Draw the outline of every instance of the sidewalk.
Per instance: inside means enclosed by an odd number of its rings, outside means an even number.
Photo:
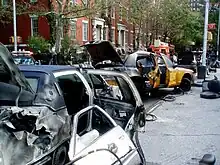
[[[212,80],[214,77],[215,74],[219,79],[220,81],[220,68],[219,70],[218,68],[216,73],[212,73],[212,72],[208,75],[206,76],[206,80]],[[192,86],[198,87],[202,87],[202,82],[205,80],[201,79],[197,79],[197,74],[195,74],[196,80],[195,78],[194,82]]]
[[[159,119],[154,122],[148,122],[146,125],[146,133],[140,133],[140,141],[144,151],[148,165],[198,165],[198,159],[203,157],[202,156],[207,153],[210,153],[215,155],[217,159],[216,165],[220,164],[220,99],[215,99],[211,100],[205,99],[200,98],[201,88],[197,87],[193,87],[191,92],[187,94],[177,97],[174,102],[165,102],[160,106],[153,112]]]

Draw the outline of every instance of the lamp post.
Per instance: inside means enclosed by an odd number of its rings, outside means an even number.
[[[217,54],[217,60],[219,56],[219,41],[220,37],[219,39],[220,31],[220,5],[218,8],[219,17],[218,24],[218,28],[217,41],[217,51],[216,56]]]
[[[197,68],[198,69],[197,78],[200,79],[205,79],[206,77],[207,70],[206,65],[206,59],[207,47],[207,43],[208,27],[208,23],[209,7],[209,0],[205,0],[205,14],[204,29],[203,45],[202,61],[202,65]]]
[[[13,20],[14,34],[14,51],[17,51],[17,33],[16,18],[16,4],[15,0],[13,0]]]
[[[209,8],[209,0],[205,0],[205,14],[204,29],[204,34],[203,43],[203,47],[202,62],[202,66],[206,66],[206,60],[207,46],[207,40],[208,26],[208,22]]]

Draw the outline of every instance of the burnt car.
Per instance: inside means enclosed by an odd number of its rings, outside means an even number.
[[[69,66],[45,66],[19,66],[22,72],[31,85],[34,90],[39,94],[45,95],[42,91],[44,88],[45,82],[48,82],[48,79],[54,79],[54,83],[61,92],[63,96],[67,109],[75,109],[74,112],[68,112],[74,114],[84,108],[94,103],[104,109],[107,113],[127,134],[132,140],[137,126],[137,122],[145,120],[143,119],[144,112],[144,106],[139,94],[136,89],[135,86],[130,79],[125,73],[121,73],[114,71],[109,71],[89,69],[80,69]],[[80,128],[77,130],[82,130],[77,133],[79,136],[83,136],[87,133],[89,128],[87,124],[87,118],[83,118],[85,119],[79,124]],[[105,126],[101,124],[98,130],[102,130],[101,132],[105,130]],[[112,85],[109,81],[114,82],[118,81],[118,84]],[[138,149],[140,154],[142,153],[141,149]],[[43,99],[41,104],[45,104]],[[90,85],[83,85],[88,83]],[[140,117],[142,113],[142,118]],[[59,104],[61,103],[55,102]]]
[[[91,56],[92,62],[93,67],[97,69],[101,69],[114,71],[125,72],[132,80],[135,84],[138,91],[142,93],[142,92],[145,93],[146,87],[142,77],[137,68],[132,67],[128,67],[124,65],[124,60],[121,59],[119,55],[109,41],[96,41],[94,42],[90,42],[84,45],[83,45],[87,50],[90,56]],[[127,56],[125,59],[126,60]]]
[[[23,73],[20,72],[6,48],[2,45],[0,45],[0,61],[1,65],[0,98],[1,107],[0,116],[1,120],[0,127],[0,160],[0,164],[7,165],[22,164],[57,164],[62,165],[69,161],[67,154],[71,137],[76,136],[73,131],[73,122],[74,116],[86,107],[93,105],[93,92],[90,86],[91,86],[78,69],[68,66],[36,66],[32,65],[26,66],[20,66]],[[95,119],[92,119],[91,113],[81,118],[82,123],[78,123],[77,130],[77,135],[82,136],[86,133],[92,131],[92,123],[97,122],[96,129],[105,130],[105,126],[99,125],[100,121],[97,120],[106,117],[113,121],[110,116],[105,111],[105,115],[102,115]],[[123,150],[118,146],[119,153],[115,151],[119,156],[123,155],[126,160],[130,158],[130,150]],[[133,145],[132,156],[138,158],[141,163],[141,151],[134,146]],[[139,120],[134,116],[139,116],[139,111],[133,111],[133,121]],[[114,121],[108,124],[116,126],[117,126]],[[94,107],[103,112],[104,110],[99,107]],[[120,129],[119,132],[124,135],[124,130]],[[128,124],[131,119],[127,120]],[[132,126],[136,125],[133,122]],[[110,146],[110,149],[115,149]]]
[[[87,49],[92,59],[93,66],[96,68],[101,68],[107,70],[116,70],[127,73],[131,79],[132,79],[138,90],[142,94],[144,94],[158,88],[175,87],[179,87],[186,91],[190,90],[193,79],[194,81],[193,71],[179,67],[175,67],[171,60],[167,58],[167,56],[162,54],[157,56],[156,54],[144,51],[138,51],[128,55],[123,62],[109,41],[99,41],[97,42],[92,42],[84,45]],[[102,63],[106,60],[110,60],[112,63]]]

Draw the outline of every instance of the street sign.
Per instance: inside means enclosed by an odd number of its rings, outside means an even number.
[[[214,23],[210,24],[208,24],[208,30],[212,30],[216,29],[216,24]]]

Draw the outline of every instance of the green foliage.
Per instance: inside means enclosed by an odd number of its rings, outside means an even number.
[[[63,57],[65,61],[72,61],[73,64],[82,63],[88,61],[88,57],[85,51],[77,44],[72,43],[71,38],[67,36],[65,36],[62,41],[61,44],[61,50],[60,55],[62,55],[62,57]],[[80,49],[80,54],[79,52]]]
[[[35,53],[47,53],[49,50],[50,46],[49,42],[44,39],[43,37],[39,36],[32,36],[34,37],[30,37],[28,40],[28,44],[29,46],[33,51]]]

